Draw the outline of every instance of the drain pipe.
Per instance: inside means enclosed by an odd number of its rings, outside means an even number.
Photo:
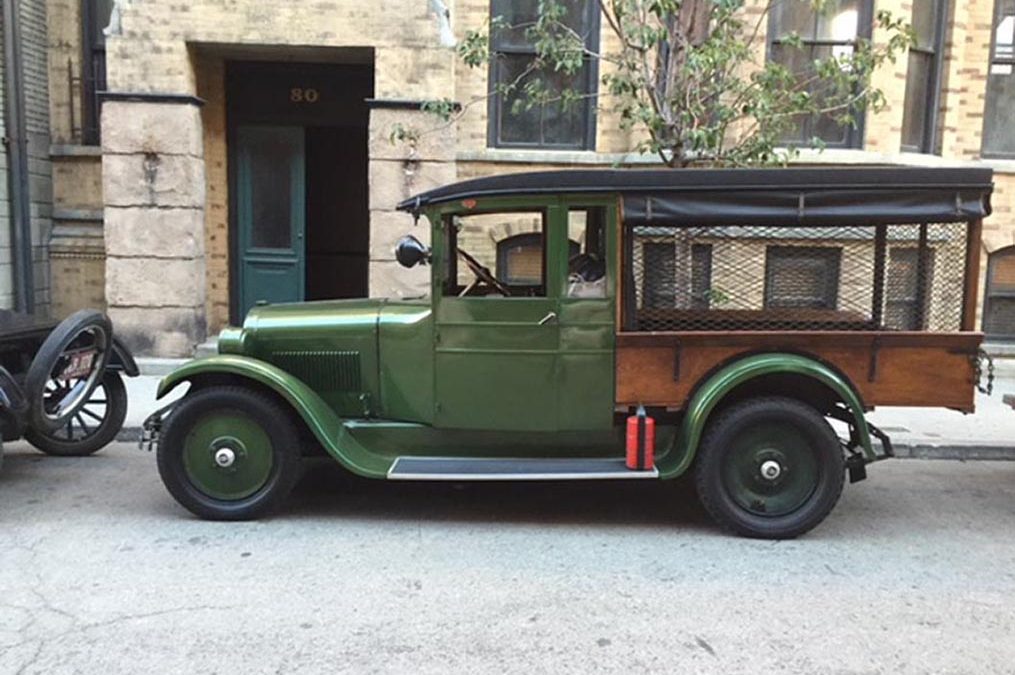
[[[23,71],[20,24],[19,0],[3,0],[3,26],[6,97],[6,126],[7,136],[4,140],[9,156],[9,190],[11,209],[11,236],[14,273],[14,293],[16,309],[31,313],[34,309],[34,286],[31,233],[25,104],[23,92]]]

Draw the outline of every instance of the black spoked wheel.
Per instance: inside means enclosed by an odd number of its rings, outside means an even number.
[[[702,504],[714,519],[725,528],[745,536],[774,539],[792,538],[809,531],[825,518],[837,502],[842,490],[845,470],[842,450],[835,432],[820,414],[809,406],[794,399],[779,397],[767,397],[744,401],[729,408],[710,424],[700,448],[695,474],[695,482]]]
[[[61,427],[51,430],[28,429],[25,434],[26,439],[35,447],[48,454],[60,456],[85,456],[96,452],[114,440],[122,427],[127,413],[127,397],[125,385],[119,373],[108,370],[86,401]],[[65,387],[74,386],[73,382],[54,380],[46,387],[47,398],[66,396]]]
[[[246,520],[260,517],[277,508],[290,493],[301,473],[301,454],[298,434],[288,410],[273,399],[241,387],[211,387],[186,396],[178,403],[165,421],[157,451],[158,470],[165,486],[179,503],[196,515],[210,520]]]
[[[52,431],[66,426],[91,397],[92,392],[102,380],[112,351],[112,327],[106,315],[92,310],[81,310],[68,317],[51,332],[35,355],[25,377],[25,393],[28,400],[28,427],[37,431]]]

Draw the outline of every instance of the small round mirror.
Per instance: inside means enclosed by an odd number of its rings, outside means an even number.
[[[404,267],[411,268],[420,263],[428,264],[430,257],[430,249],[416,238],[412,235],[406,235],[399,240],[396,246],[395,253],[397,261]]]

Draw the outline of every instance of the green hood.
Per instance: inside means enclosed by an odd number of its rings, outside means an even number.
[[[258,306],[249,311],[242,329],[228,327],[219,335],[219,353],[244,355],[271,363],[302,380],[344,416],[378,415],[385,411],[381,381],[389,381],[381,371],[379,351],[391,352],[392,365],[418,369],[421,358],[425,363],[430,341],[430,306],[427,300],[395,301],[384,299],[353,299]],[[427,403],[406,404],[399,395],[394,405],[404,414],[414,417],[426,414]]]

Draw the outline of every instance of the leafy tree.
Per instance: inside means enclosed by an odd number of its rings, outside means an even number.
[[[832,49],[825,58],[783,60],[807,65],[796,72],[782,62],[766,60],[762,37],[769,14],[783,4],[810,5],[815,12],[827,12],[828,0],[756,0],[757,12],[749,12],[746,0],[599,0],[599,11],[612,39],[603,43],[613,49],[590,51],[582,37],[566,24],[569,5],[581,0],[539,0],[534,20],[512,27],[501,17],[493,17],[483,30],[469,31],[456,47],[460,59],[471,68],[485,67],[491,58],[490,35],[502,30],[522,30],[537,53],[529,67],[511,82],[501,82],[485,95],[459,106],[448,99],[428,102],[423,108],[450,124],[477,103],[495,94],[514,99],[514,111],[545,105],[575,106],[586,94],[573,89],[553,89],[533,73],[554,71],[574,76],[588,59],[599,59],[602,70],[599,104],[617,113],[623,128],[636,131],[638,151],[655,153],[670,168],[694,165],[735,166],[786,162],[797,150],[783,148],[782,139],[803,117],[825,115],[844,125],[856,125],[856,115],[862,110],[878,111],[886,104],[882,92],[871,85],[871,74],[888,60],[892,62],[914,42],[912,28],[886,11],[878,11],[873,21],[886,38],[877,44],[859,37],[853,49]],[[806,50],[800,35],[792,34],[782,40],[783,49]],[[392,137],[411,141],[421,132],[398,127]],[[824,143],[815,136],[809,144],[820,149]]]

